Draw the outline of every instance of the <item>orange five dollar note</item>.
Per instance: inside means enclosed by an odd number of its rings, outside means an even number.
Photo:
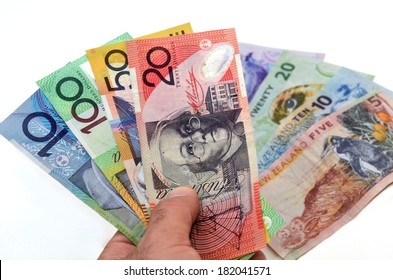
[[[130,72],[128,68],[128,64],[126,52],[126,41],[111,44],[85,51],[94,74],[95,80],[106,110],[114,137],[119,148],[120,154],[129,178],[133,186],[132,195],[137,200],[143,211],[147,219],[150,215],[149,206],[144,183],[140,178],[139,170],[141,170],[141,156],[138,132],[135,118],[133,97],[130,89],[131,85],[129,79]],[[191,24],[187,23],[141,37],[146,38],[172,36],[181,34],[192,33]]]
[[[203,259],[231,259],[259,250],[266,245],[258,192],[258,178],[255,146],[237,41],[234,29],[227,29],[162,38],[127,41],[127,50],[137,123],[140,140],[143,166],[148,195],[152,207],[173,189],[179,186],[189,186],[196,190],[199,196],[201,205],[199,215],[191,231],[192,244],[198,251]]]

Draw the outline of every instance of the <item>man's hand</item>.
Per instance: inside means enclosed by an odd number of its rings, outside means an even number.
[[[196,193],[192,188],[186,187],[179,187],[170,192],[167,198],[158,203],[152,212],[148,228],[137,247],[132,244],[133,243],[118,231],[108,243],[99,257],[99,259],[191,259],[198,260],[200,257],[196,250],[192,247],[189,237],[192,225],[197,217],[199,210],[199,201]]]
[[[196,260],[200,260],[201,258],[197,251],[192,247],[189,237],[192,225],[196,219],[199,211],[199,202],[197,194],[192,188],[186,187],[178,187],[171,191],[167,198],[158,203],[152,212],[148,228],[137,247],[132,244],[131,241],[118,231],[108,243],[99,257],[99,259],[156,259]],[[254,255],[252,259],[265,259],[263,253],[259,251]]]

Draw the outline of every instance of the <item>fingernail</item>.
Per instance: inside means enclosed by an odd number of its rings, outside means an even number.
[[[168,195],[167,198],[179,197],[182,196],[182,197],[187,196],[194,195],[195,191],[190,187],[176,187],[178,188],[174,188]]]

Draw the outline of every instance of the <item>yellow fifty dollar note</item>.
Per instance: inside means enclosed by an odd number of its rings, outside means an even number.
[[[125,41],[92,49],[86,51],[95,79],[99,91],[117,144],[119,148],[120,153],[117,160],[122,160],[126,169],[129,178],[133,187],[131,194],[138,202],[147,218],[149,217],[150,209],[143,178],[143,169],[141,163],[141,152],[135,114],[135,104],[133,100],[133,90],[129,79],[131,70],[128,65]],[[164,37],[192,33],[191,23],[187,23],[137,38],[138,39]]]

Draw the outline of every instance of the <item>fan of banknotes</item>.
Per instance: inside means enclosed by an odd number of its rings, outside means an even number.
[[[135,39],[126,33],[100,47],[87,50],[85,55],[37,81],[39,89],[7,118],[0,125],[1,134],[81,200],[116,227],[135,244],[142,238],[156,204],[178,186],[190,186],[198,193],[201,205],[199,215],[190,233],[192,244],[204,259],[236,259],[264,248],[268,244],[283,259],[296,259],[332,234],[356,215],[374,197],[392,181],[393,157],[393,99],[390,91],[374,83],[372,75],[324,62],[324,54],[284,50],[237,43],[234,28],[194,33],[188,23]]]

